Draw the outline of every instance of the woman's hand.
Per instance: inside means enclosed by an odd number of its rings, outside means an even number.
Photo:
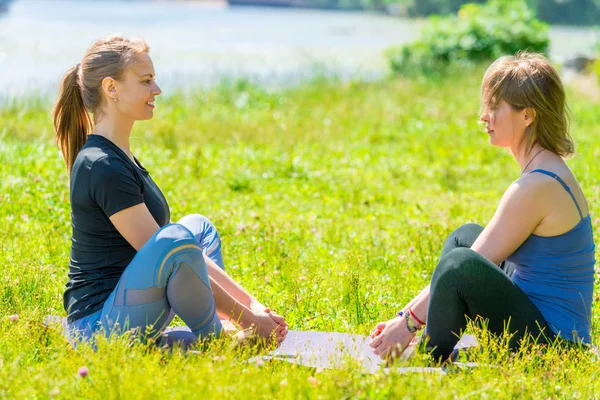
[[[247,321],[250,325],[246,327],[252,328],[259,336],[268,340],[275,338],[278,344],[284,340],[287,333],[287,323],[285,326],[277,323],[271,315],[263,310],[250,310],[252,314]]]
[[[268,314],[274,321],[280,325],[281,325],[287,329],[288,328],[288,324],[284,319],[283,317],[270,310],[271,309],[268,308],[264,309],[264,312]]]
[[[272,320],[279,325],[285,328],[284,335],[283,339],[285,339],[285,335],[287,335],[288,328],[288,324],[283,317],[277,314],[254,299],[251,304],[250,309],[254,311],[263,312],[269,315]]]
[[[416,333],[410,333],[406,325],[405,317],[397,317],[385,322],[378,323],[372,332],[370,345],[373,349],[374,353],[384,359],[390,357],[394,357],[400,355],[404,349],[408,346],[414,337]]]

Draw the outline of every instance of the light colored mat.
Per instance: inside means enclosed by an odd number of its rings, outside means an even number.
[[[309,367],[329,369],[343,368],[347,365],[349,360],[356,362],[368,372],[373,373],[381,370],[384,361],[374,353],[369,345],[370,337],[361,335],[333,332],[289,331],[285,340],[281,346],[262,358],[268,360],[281,360]],[[460,349],[478,345],[475,337],[471,335],[464,335],[455,348]],[[440,368],[406,367],[398,370],[402,372],[413,372],[446,373]],[[401,358],[408,358],[414,346],[404,352]]]

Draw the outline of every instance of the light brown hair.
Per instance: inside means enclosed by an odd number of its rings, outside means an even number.
[[[128,39],[122,36],[111,36],[95,41],[85,54],[81,63],[71,68],[65,73],[60,85],[58,98],[53,111],[53,118],[56,135],[56,141],[63,154],[69,175],[79,152],[85,143],[100,115],[100,110],[105,100],[102,91],[102,82],[104,78],[111,77],[117,80],[121,79],[127,67],[135,63],[135,57],[138,53],[149,52],[149,48],[146,42],[140,39]]]
[[[574,154],[574,143],[569,131],[570,115],[566,100],[565,91],[558,73],[550,63],[543,55],[525,52],[520,52],[513,56],[504,56],[495,61],[486,71],[482,84],[482,112],[488,108],[493,107],[503,100],[510,104],[516,112],[528,108],[534,111],[534,119],[532,124],[528,126],[520,144],[525,146],[525,154],[529,153],[536,142],[542,147],[562,157],[568,157]]]

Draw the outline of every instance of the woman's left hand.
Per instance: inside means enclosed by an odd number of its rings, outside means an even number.
[[[371,336],[370,346],[372,347],[374,353],[384,359],[397,356],[401,354],[415,336],[415,334],[408,331],[406,324],[405,317],[396,317],[388,321],[377,324]]]

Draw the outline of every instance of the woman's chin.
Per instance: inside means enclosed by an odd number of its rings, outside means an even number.
[[[492,146],[499,147],[506,147],[501,143],[492,135],[490,135],[489,138],[489,142]]]
[[[491,146],[502,148],[510,148],[511,146],[510,144],[502,143],[495,140],[491,137],[490,136],[489,142]]]

